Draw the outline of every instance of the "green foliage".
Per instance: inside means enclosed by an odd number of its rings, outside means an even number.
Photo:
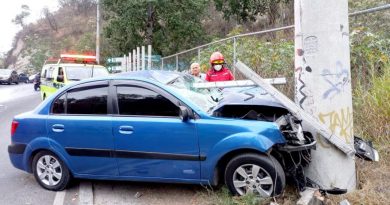
[[[269,204],[269,199],[267,199],[261,198],[253,194],[248,194],[244,196],[240,197],[236,196],[232,196],[226,186],[225,186],[215,191],[208,190],[207,195],[208,196],[200,196],[204,198],[208,198],[208,200],[209,204],[222,205],[252,205]],[[203,191],[201,195],[205,195]]]
[[[89,32],[85,32],[78,41],[75,46],[75,50],[78,52],[82,53],[89,52],[95,50],[95,47],[96,41],[94,33]]]
[[[235,17],[237,21],[242,22],[252,21],[256,21],[258,15],[265,15],[274,16],[277,12],[279,3],[283,2],[286,3],[290,1],[290,0],[246,0],[236,1],[238,0],[214,0],[217,11],[222,11],[226,20],[233,16]]]
[[[390,74],[390,63],[385,63],[383,69],[383,73],[379,76],[374,76],[371,81],[371,85],[369,89],[359,85],[354,89],[354,110],[358,112],[354,112],[354,122],[356,130],[354,131],[365,136],[372,140],[378,144],[390,144]]]
[[[384,72],[385,66],[390,63],[390,40],[383,35],[371,32],[367,27],[360,27],[352,30],[351,35],[351,71],[353,76],[353,80],[354,85],[366,86],[370,84],[371,80],[376,76],[374,75],[379,75]]]
[[[167,55],[199,44],[204,41],[205,35],[201,25],[201,19],[208,2],[203,0],[199,1],[188,0],[176,1],[153,0],[148,1],[144,0],[127,0],[123,1],[119,0],[104,0],[102,3],[105,17],[108,21],[107,25],[104,30],[104,34],[108,41],[116,51],[116,55],[127,53],[138,46],[145,45],[150,41],[153,47],[153,50],[162,55]]]
[[[351,32],[351,71],[353,87],[354,123],[354,130],[356,134],[368,138],[378,144],[389,144],[390,140],[390,78],[390,41],[387,27],[378,28],[371,23],[369,27],[365,26],[354,27]],[[361,25],[362,20],[355,23]]]

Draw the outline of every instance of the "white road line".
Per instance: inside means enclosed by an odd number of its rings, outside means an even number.
[[[79,187],[79,205],[93,205],[93,195],[92,186],[91,182],[89,182],[81,181]]]
[[[65,196],[66,194],[66,190],[62,191],[60,191],[56,192],[55,198],[53,204],[54,205],[63,205],[64,203]]]

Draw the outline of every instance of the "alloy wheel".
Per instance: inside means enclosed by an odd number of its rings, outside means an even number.
[[[234,171],[233,176],[233,183],[235,188],[239,195],[243,195],[251,193],[265,197],[270,197],[273,192],[274,184],[271,176],[266,170],[259,166],[254,164],[245,164],[240,166]]]
[[[56,186],[60,181],[62,177],[62,168],[60,162],[54,156],[48,155],[42,155],[38,160],[36,168],[36,172],[39,179],[42,183],[48,186]]]

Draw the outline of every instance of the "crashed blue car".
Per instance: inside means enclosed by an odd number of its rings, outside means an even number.
[[[11,132],[11,143],[8,148],[10,160],[15,167],[33,174],[37,181],[43,188],[56,191],[65,189],[72,178],[161,182],[202,184],[213,186],[225,183],[233,195],[242,195],[253,193],[265,197],[274,196],[283,192],[286,182],[286,177],[297,179],[302,175],[301,168],[310,162],[310,150],[315,144],[312,135],[302,131],[299,119],[294,118],[283,106],[273,100],[259,88],[253,87],[234,89],[198,89],[192,86],[200,80],[186,74],[160,71],[141,71],[76,82],[61,89],[44,101],[34,110],[14,117]]]

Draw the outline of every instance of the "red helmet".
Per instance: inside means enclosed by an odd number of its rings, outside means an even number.
[[[212,53],[212,54],[210,58],[210,64],[220,64],[224,63],[224,56],[219,52],[216,52]]]

